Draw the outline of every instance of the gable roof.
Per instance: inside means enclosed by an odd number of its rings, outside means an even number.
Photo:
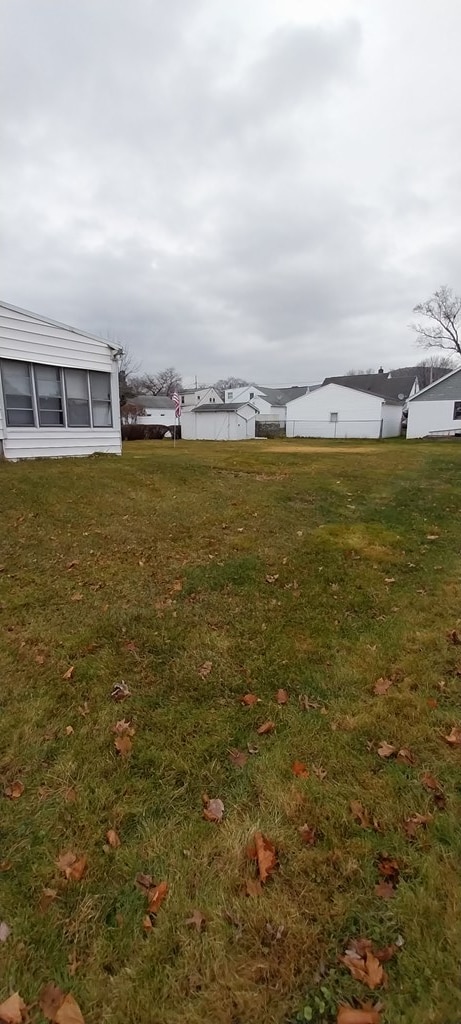
[[[350,375],[325,378],[322,386],[333,383],[358,391],[365,392],[392,402],[406,401],[415,382],[415,376],[389,378],[385,373],[371,374]]]
[[[114,344],[96,335],[80,329],[33,312],[2,301],[0,301],[0,308],[2,308],[28,317],[45,325],[61,328],[74,334],[82,336],[104,345],[116,353],[121,353],[122,349],[121,345]]]
[[[154,396],[150,395],[142,395],[131,398],[129,398],[126,403],[128,405],[134,405],[141,408],[152,409],[157,409],[161,408],[174,409],[174,404],[171,398],[166,395],[158,395]]]
[[[277,389],[258,386],[255,386],[256,390],[272,405],[278,407],[283,407],[289,402],[305,395],[308,390],[308,386],[295,386],[287,388],[283,388]]]
[[[450,378],[456,374],[461,373],[461,367],[460,365],[446,374],[445,375],[419,391],[409,400],[411,401],[422,396],[427,392],[432,390],[443,384],[446,380]]]
[[[243,401],[244,402],[230,403],[205,403],[187,411],[199,414],[208,413],[231,412],[236,412],[243,407],[248,406],[256,411],[257,411],[255,407],[251,402]]]

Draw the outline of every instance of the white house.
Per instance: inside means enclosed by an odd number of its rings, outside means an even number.
[[[127,403],[130,410],[133,406],[139,410],[136,416],[136,423],[142,425],[153,425],[173,426],[175,419],[175,406],[171,398],[166,395],[141,395],[129,399]]]
[[[288,407],[290,402],[304,395],[310,390],[308,386],[301,386],[277,389],[254,385],[247,385],[232,389],[225,389],[225,403],[242,402],[251,402],[257,407],[257,422],[266,422],[285,423],[288,413]]]
[[[181,417],[181,433],[182,439],[189,440],[235,441],[255,438],[255,430],[256,408],[249,403],[223,403],[219,404],[203,403],[188,410],[183,411]]]
[[[120,349],[106,341],[50,319],[0,302],[0,451],[5,458],[13,460],[36,457],[81,456],[100,452],[121,454],[121,442],[118,375]]]
[[[207,403],[214,404],[223,404],[223,398],[215,388],[211,386],[206,386],[202,388],[184,389],[180,390],[181,403],[182,409],[189,409],[198,405]]]
[[[407,438],[417,438],[429,436],[461,435],[461,368],[457,368],[423,389],[410,398],[408,405]]]
[[[334,378],[326,378],[322,386],[291,402],[286,425],[287,437],[300,436],[334,438],[375,438],[400,436],[403,410],[410,394],[417,390],[417,381],[400,377],[392,379],[383,373]]]

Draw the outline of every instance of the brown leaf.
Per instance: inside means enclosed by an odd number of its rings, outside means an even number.
[[[394,680],[388,678],[380,677],[376,682],[374,686],[373,691],[375,695],[383,695],[387,693],[392,684],[393,684]]]
[[[297,760],[292,764],[291,770],[294,775],[301,778],[309,778],[309,772],[306,766],[301,762]]]
[[[135,883],[138,888],[143,892],[147,894],[148,890],[152,887],[153,880],[151,875],[140,873],[139,872],[135,879]]]
[[[115,684],[110,694],[111,698],[118,702],[126,698],[131,696],[130,690],[124,680],[121,680],[121,683]]]
[[[392,882],[394,886],[398,884],[400,871],[400,866],[395,858],[391,858],[383,853],[378,856],[378,869],[379,873],[383,878]]]
[[[420,827],[424,827],[433,820],[433,815],[421,815],[417,813],[409,818],[404,820],[403,825],[406,834],[409,839],[413,839],[416,835],[417,831]]]
[[[26,1018],[27,1010],[26,1005],[17,991],[8,998],[0,1004],[0,1024],[21,1024]]]
[[[421,777],[421,781],[424,787],[432,791],[442,791],[442,787],[436,778],[429,772],[425,772]]]
[[[375,895],[381,898],[385,899],[394,898],[397,892],[391,882],[387,882],[383,880],[374,887]]]
[[[363,957],[348,951],[340,960],[347,968],[355,979],[361,981],[372,990],[382,985],[385,979],[384,971],[379,961],[369,949]]]
[[[78,602],[82,600],[84,595],[80,592],[75,592],[71,597],[71,601],[74,602]]]
[[[447,632],[447,640],[455,645],[461,645],[461,637],[456,629]]]
[[[74,733],[74,729],[71,725],[67,725],[69,726],[66,726],[65,731],[66,735],[69,736],[73,734]]]
[[[461,726],[454,726],[449,734],[443,736],[444,741],[452,746],[461,746]]]
[[[438,702],[436,699],[432,698],[428,698],[427,701],[427,705],[431,710],[435,710],[438,706]]]
[[[0,861],[0,872],[5,872],[11,870],[12,866],[12,861],[8,859]]]
[[[168,890],[168,883],[164,882],[161,882],[153,888],[148,890],[147,897],[148,895],[148,914],[157,914],[159,909],[166,897]]]
[[[60,871],[65,875],[66,879],[71,880],[80,881],[87,867],[87,858],[83,856],[79,858],[71,850],[58,856],[57,865]]]
[[[24,786],[22,782],[17,780],[10,785],[5,787],[4,792],[5,796],[11,800],[15,800],[19,799],[22,795],[24,791]]]
[[[298,828],[299,833],[303,842],[307,845],[311,846],[315,845],[317,839],[316,834],[316,830],[312,828],[306,824]]]
[[[211,661],[205,661],[198,670],[198,672],[202,679],[204,679],[211,673],[213,665]]]
[[[69,680],[73,678],[75,669],[75,666],[70,666],[68,670],[62,676],[63,680]]]
[[[39,902],[39,908],[41,912],[45,912],[51,904],[57,897],[57,891],[53,889],[49,888],[44,888]]]
[[[39,1002],[43,1015],[52,1021],[56,1021],[56,1015],[64,1000],[64,992],[54,983],[50,982],[42,988],[39,999]]]
[[[260,879],[255,879],[251,878],[246,880],[245,886],[246,896],[257,896],[261,894],[262,890],[261,883]]]
[[[254,839],[257,863],[261,882],[264,883],[275,868],[277,861],[275,846],[259,831],[254,834]]]
[[[196,931],[200,933],[206,926],[206,918],[200,910],[195,909],[190,917],[186,920],[186,924],[191,927],[195,927]]]
[[[0,943],[6,942],[8,938],[11,933],[11,929],[3,920],[0,924]]]
[[[222,820],[224,812],[224,804],[221,799],[217,798],[207,799],[203,812],[203,816],[206,820],[211,822],[220,823]]]
[[[389,758],[396,754],[396,748],[385,741],[381,741],[381,742],[377,750],[378,755],[382,758]]]
[[[75,789],[76,788],[70,787],[65,790],[64,796],[66,801],[71,803],[76,801],[77,797],[77,793]]]
[[[372,827],[371,819],[368,812],[363,806],[360,801],[352,800],[349,805],[353,817],[357,824],[359,824],[362,828],[367,829]]]
[[[236,767],[243,768],[246,764],[248,760],[248,754],[245,753],[236,749],[229,749],[229,755],[231,763]]]
[[[395,954],[399,948],[397,944],[392,943],[388,946],[377,950],[374,950],[374,954],[381,964],[389,961]]]
[[[312,765],[312,769],[313,771],[316,776],[320,781],[324,781],[327,775],[327,770],[326,770],[321,766]]]
[[[151,917],[147,914],[143,917],[143,921],[142,925],[144,930],[147,931],[151,930],[153,927],[153,923]]]
[[[279,574],[275,574],[271,575],[272,574],[267,574],[265,578],[265,579],[267,583],[272,584],[277,581],[278,577],[279,579]]]
[[[276,700],[279,705],[284,705],[289,701],[289,696],[286,690],[282,689],[278,689],[276,696]]]
[[[117,833],[114,829],[109,829],[106,834],[106,838],[108,843],[111,848],[115,849],[120,847],[121,841]]]
[[[84,717],[88,715],[90,710],[89,707],[88,701],[84,701],[83,705],[79,706],[78,709],[79,713]]]
[[[357,1009],[345,1005],[341,1005],[338,1010],[337,1020],[337,1024],[380,1024],[380,1010],[372,1007]]]
[[[116,749],[122,758],[127,757],[130,753],[132,749],[132,741],[128,735],[124,735],[120,736],[116,736],[114,743]]]
[[[398,752],[396,760],[398,764],[399,763],[405,764],[411,766],[415,765],[415,760],[414,756],[408,748],[402,747]]]
[[[260,702],[260,698],[251,693],[247,693],[247,694],[240,698],[240,703],[246,706],[252,706],[259,702]]]
[[[275,728],[275,723],[268,720],[259,727],[256,730],[259,735],[263,735],[272,732]]]
[[[79,560],[77,559],[75,559],[68,563],[66,568],[67,568],[68,571],[72,569],[79,564]]]
[[[123,719],[116,722],[112,728],[112,732],[118,735],[123,735],[134,736],[136,730],[129,721]]]

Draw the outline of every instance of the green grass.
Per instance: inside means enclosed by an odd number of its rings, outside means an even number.
[[[380,991],[383,1024],[458,1024],[461,1017],[460,748],[450,749],[439,736],[461,722],[460,689],[461,648],[447,641],[447,631],[461,627],[460,450],[456,443],[324,443],[315,441],[236,445],[136,443],[127,446],[123,457],[0,465],[2,507],[0,545],[0,779],[2,788],[19,778],[26,789],[19,800],[0,799],[0,916],[13,931],[0,948],[0,1002],[16,988],[30,1005],[51,979],[74,994],[89,1024],[287,1024],[326,987],[336,1008],[343,1001],[366,1001],[370,994],[338,961],[350,937],[369,936],[381,947],[403,937],[403,949],[388,963],[389,987]],[[245,896],[245,881],[255,873],[245,849],[258,828],[277,846],[279,866],[258,897]],[[142,930],[146,900],[133,883],[139,871],[171,886],[152,931]],[[374,895],[380,851],[398,858],[402,875],[394,900],[381,900]],[[59,854],[69,849],[88,857],[88,869],[80,882],[65,882],[55,865]],[[124,716],[137,727],[130,759],[118,760],[110,727]],[[412,749],[415,767],[381,760],[375,751],[381,740]],[[382,823],[380,835],[355,825],[348,807],[356,798]],[[437,810],[420,780],[424,770],[435,774],[446,792],[447,810]],[[224,800],[225,819],[219,827],[202,819],[202,793]],[[410,843],[401,825],[405,817],[432,812],[434,821]],[[248,740],[260,749],[241,770],[230,765],[229,748],[245,750]],[[398,671],[399,681],[381,698],[372,693],[376,678]],[[110,700],[111,688],[124,678],[133,696],[119,705]],[[196,907],[207,917],[207,929],[199,934],[184,923]],[[304,847],[297,829],[306,822],[318,830],[317,845]],[[310,778],[297,780],[290,771],[295,758],[309,766]],[[262,699],[254,708],[243,708],[237,698],[250,689]],[[120,835],[120,849],[103,851],[109,827]],[[273,734],[258,737],[255,728],[269,717],[277,724]],[[298,704],[303,693],[327,708],[305,711]],[[48,910],[39,909],[44,887],[58,891]],[[274,702],[279,686],[291,694],[285,708]],[[206,679],[198,671],[205,660],[213,663]],[[313,764],[327,770],[323,782],[312,771]],[[43,1020],[36,1005],[31,1020]],[[73,680],[62,677],[73,664]]]

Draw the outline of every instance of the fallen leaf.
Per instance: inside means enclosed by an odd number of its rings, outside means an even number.
[[[421,781],[424,787],[432,792],[435,804],[441,810],[445,809],[446,803],[445,795],[441,786],[437,779],[427,771],[421,778]]]
[[[240,703],[246,706],[252,706],[259,702],[260,702],[260,698],[251,693],[247,693],[247,694],[240,698]]]
[[[116,722],[112,728],[112,732],[118,735],[123,735],[134,736],[136,730],[129,721],[123,719]]]
[[[157,914],[159,909],[166,897],[168,890],[168,883],[164,882],[161,882],[153,888],[148,890],[147,897],[148,895],[148,914]]]
[[[447,633],[447,640],[455,645],[461,645],[461,637],[457,630],[453,629]]]
[[[9,871],[12,867],[12,861],[7,859],[5,860],[0,861],[0,872],[4,872]]]
[[[179,579],[178,579],[174,581],[173,582],[171,589],[172,592],[181,592],[183,588],[183,584],[181,580]]]
[[[144,930],[148,931],[152,929],[153,927],[153,923],[149,915],[147,913],[143,918],[143,923],[142,925]]]
[[[408,748],[402,748],[398,751],[396,759],[397,763],[402,763],[411,766],[415,765],[415,760],[414,756]]]
[[[427,536],[426,534],[426,539],[431,541],[439,539],[439,534],[428,534]]]
[[[87,858],[83,856],[79,858],[71,850],[58,856],[57,865],[60,871],[65,875],[66,879],[71,880],[80,881],[87,867]]]
[[[84,701],[83,705],[79,706],[78,709],[79,713],[84,717],[88,715],[90,710],[89,707],[88,701]]]
[[[279,579],[279,574],[275,574],[271,575],[269,574],[267,575],[266,575],[265,579],[267,583],[272,584],[277,581],[278,577]]]
[[[246,764],[248,760],[248,754],[247,754],[236,749],[229,749],[229,755],[231,763],[236,767],[243,768]]]
[[[278,689],[276,696],[276,700],[279,705],[284,705],[289,701],[289,696],[286,690],[282,689]]]
[[[461,726],[454,726],[448,735],[442,735],[445,742],[452,746],[461,746]]]
[[[385,584],[391,584],[395,582],[395,578],[385,578],[384,580]]]
[[[261,882],[264,883],[272,872],[275,867],[277,862],[276,851],[274,845],[259,831],[254,834],[254,854],[253,859],[257,859],[259,873]],[[250,852],[253,854],[253,850]]]
[[[145,893],[152,887],[153,880],[151,875],[140,873],[139,872],[135,879],[135,883],[138,888]]]
[[[366,950],[364,957],[350,951],[340,958],[341,962],[345,965],[355,979],[362,982],[373,990],[383,984],[385,977],[384,971],[379,961],[370,950]]]
[[[11,933],[11,929],[3,920],[0,924],[0,943],[6,942],[8,938]]]
[[[316,776],[320,781],[324,781],[327,775],[327,770],[326,770],[321,766],[312,765],[312,769],[313,771]]]
[[[49,888],[44,888],[39,902],[39,908],[41,912],[46,911],[51,904],[57,897],[57,891],[53,889]]]
[[[18,992],[14,992],[7,1000],[0,1004],[0,1024],[22,1024],[22,1022],[26,1017],[26,1005],[20,996]]]
[[[75,592],[71,597],[71,601],[74,602],[78,602],[82,600],[84,595],[80,592]]]
[[[73,734],[74,732],[74,730],[72,726],[71,725],[67,725],[65,731],[66,735],[69,736]]]
[[[198,672],[202,679],[204,679],[209,675],[212,670],[212,661],[205,661],[198,670]]]
[[[381,964],[389,961],[395,954],[399,948],[399,943],[397,939],[396,943],[393,943],[386,947],[376,950],[374,950],[374,954]],[[400,944],[403,945],[403,939]]]
[[[395,858],[391,858],[385,854],[380,854],[378,857],[378,869],[379,873],[383,878],[392,882],[395,887],[398,884],[400,871],[400,866]]]
[[[255,755],[259,753],[259,748],[255,745],[250,742],[247,743],[247,748],[250,755]]]
[[[380,1010],[372,1007],[357,1009],[345,1005],[341,1005],[338,1010],[337,1019],[337,1024],[380,1024]]]
[[[300,707],[304,710],[320,710],[322,714],[327,714],[327,710],[323,704],[317,701],[311,700],[308,695],[304,694],[299,696],[298,700]]]
[[[69,992],[66,996],[58,986],[50,983],[45,986],[40,995],[40,1005],[43,1015],[56,1024],[84,1024],[84,1019],[77,1003],[74,998]]]
[[[68,680],[72,679],[74,674],[75,668],[75,666],[71,666],[62,676],[63,680]]]
[[[121,843],[120,839],[117,833],[114,829],[109,829],[106,834],[106,838],[108,843],[111,848],[115,849],[120,847]]]
[[[432,698],[428,698],[427,701],[427,705],[431,710],[435,710],[438,706],[438,702],[436,699]]]
[[[66,801],[71,803],[76,801],[77,797],[77,793],[75,789],[76,788],[70,787],[65,790],[64,796]]]
[[[316,834],[316,830],[312,828],[306,824],[299,827],[298,830],[302,840],[306,845],[312,846],[316,844],[317,839]]]
[[[246,896],[259,896],[262,891],[261,883],[260,879],[253,879],[251,878],[246,880],[245,886]]]
[[[130,691],[126,683],[122,679],[122,681],[114,686],[110,694],[111,698],[118,702],[122,700],[131,696]]]
[[[358,824],[365,829],[371,828],[371,822],[369,814],[363,806],[360,801],[352,800],[349,805],[353,817],[357,824]]]
[[[79,564],[79,560],[77,559],[75,559],[68,563],[66,567],[68,571],[72,569]]]
[[[124,735],[120,736],[116,736],[114,743],[116,749],[122,758],[123,758],[129,755],[132,749],[132,741],[128,735]]]
[[[296,760],[292,765],[291,770],[294,775],[301,778],[309,778],[309,772],[306,766],[301,762]]]
[[[417,831],[420,827],[424,827],[433,820],[433,815],[426,815],[414,814],[414,815],[404,820],[403,825],[405,833],[409,839],[413,839],[416,835]]]
[[[186,924],[191,927],[195,927],[196,930],[199,934],[206,926],[206,918],[200,910],[195,909],[190,917],[186,920]]]
[[[387,882],[383,880],[374,887],[375,895],[381,898],[385,899],[394,898],[396,895],[396,891],[394,887],[391,882]]]
[[[12,800],[16,800],[20,798],[24,791],[24,786],[22,782],[17,780],[10,785],[5,787],[4,792],[5,796]]]
[[[218,798],[209,799],[207,798],[203,812],[203,817],[208,821],[218,823],[222,821],[224,810],[224,804],[222,800]]]
[[[373,690],[374,694],[379,695],[385,695],[395,680],[382,677],[376,681]]]
[[[382,741],[379,746],[377,750],[378,755],[382,758],[388,758],[397,753],[396,748],[385,741]]]
[[[259,735],[263,735],[272,732],[275,728],[275,723],[271,721],[267,721],[255,730]]]

